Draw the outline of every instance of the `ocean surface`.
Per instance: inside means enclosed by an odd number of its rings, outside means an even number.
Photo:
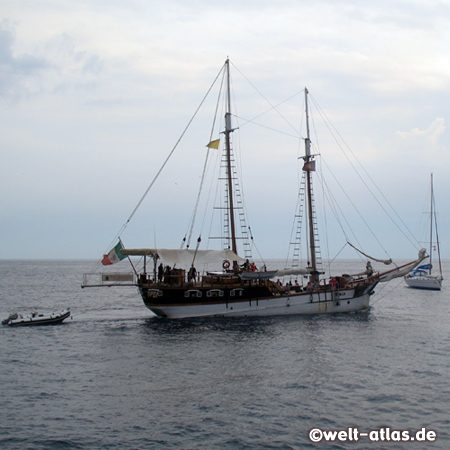
[[[74,317],[59,325],[39,327],[0,327],[0,450],[21,449],[162,449],[280,450],[303,449],[450,449],[450,262],[444,262],[444,289],[440,292],[417,291],[406,287],[402,279],[378,287],[369,312],[329,316],[222,319],[163,320],[155,318],[145,307],[135,288],[80,288],[83,273],[93,269],[92,261],[4,261],[0,262],[0,318],[4,320],[11,312],[52,311],[70,307]],[[317,428],[323,431],[342,431],[348,434],[330,441],[313,442],[309,431]],[[400,430],[415,436],[416,431],[423,431],[414,442],[400,440]],[[430,430],[437,435],[431,442],[420,440]],[[369,435],[349,440],[356,430]],[[353,262],[343,262],[350,273]]]

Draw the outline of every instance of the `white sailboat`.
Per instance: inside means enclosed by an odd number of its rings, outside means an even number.
[[[430,210],[430,230],[429,263],[418,267],[405,276],[404,278],[407,285],[412,288],[428,290],[441,290],[443,278],[442,273],[442,268],[437,223],[434,191],[433,174],[431,174],[431,187]],[[437,274],[432,274],[433,266],[433,251],[435,247],[436,249],[438,266]]]
[[[346,275],[340,274],[324,277],[318,262],[317,233],[312,185],[317,155],[312,154],[309,127],[308,90],[305,89],[306,133],[303,163],[305,216],[308,230],[307,237],[308,261],[305,267],[296,267],[285,270],[268,270],[264,267],[257,270],[243,249],[241,253],[238,247],[237,216],[240,206],[240,191],[235,185],[236,171],[234,165],[232,140],[233,132],[230,95],[230,62],[227,58],[223,68],[226,105],[223,135],[224,141],[222,164],[225,170],[224,176],[226,197],[224,211],[224,246],[217,250],[200,249],[201,241],[199,236],[196,248],[169,249],[165,248],[125,248],[121,242],[103,259],[103,264],[111,264],[136,255],[143,258],[143,269],[135,272],[135,281],[144,303],[157,316],[170,319],[179,318],[218,316],[222,317],[338,313],[364,310],[369,307],[371,297],[377,284],[406,274],[425,258],[425,250],[420,251],[418,259],[384,272],[374,272],[370,266],[363,272],[356,275]],[[301,276],[302,285],[280,286],[274,279],[293,274]],[[209,272],[202,275],[196,273],[195,264],[212,263],[220,264],[224,270]],[[218,148],[219,139],[214,139],[207,147]],[[113,284],[115,276],[110,276],[108,286]],[[83,287],[96,285],[85,281]],[[148,259],[154,264],[149,268]],[[123,278],[117,283],[123,285]]]

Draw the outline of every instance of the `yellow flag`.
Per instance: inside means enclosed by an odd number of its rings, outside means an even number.
[[[206,146],[207,148],[218,149],[220,141],[220,139],[219,139],[211,141],[211,142]]]
[[[315,171],[315,160],[311,160],[313,161],[306,162],[303,167],[303,171]]]

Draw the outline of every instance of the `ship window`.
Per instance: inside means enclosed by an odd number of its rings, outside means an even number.
[[[149,289],[148,292],[148,297],[154,298],[163,296],[163,292],[161,290],[157,289]]]
[[[243,294],[243,289],[239,288],[238,289],[234,289],[230,291],[230,296],[240,296],[240,298]]]
[[[222,297],[224,296],[224,292],[222,290],[218,289],[214,289],[207,291],[207,297]]]
[[[199,290],[188,290],[184,292],[184,296],[187,298],[192,297],[200,297],[202,296],[202,292]]]

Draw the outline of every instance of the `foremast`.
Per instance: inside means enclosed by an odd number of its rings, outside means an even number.
[[[306,124],[305,152],[303,169],[306,173],[306,189],[308,213],[309,239],[311,283],[316,283],[318,280],[316,251],[314,231],[313,208],[312,183],[312,173],[315,169],[315,161],[313,155],[311,155],[311,145],[309,125],[308,94],[309,93],[307,88],[305,88],[305,102]]]
[[[234,210],[233,190],[232,169],[231,144],[231,133],[235,130],[232,128],[231,117],[230,72],[229,62],[228,58],[225,63],[226,71],[227,93],[227,107],[225,115],[225,147],[227,171],[228,197],[228,202],[229,224],[231,239],[231,250],[237,255],[237,247],[235,223]],[[234,272],[238,272],[238,263],[234,260],[233,265]]]

